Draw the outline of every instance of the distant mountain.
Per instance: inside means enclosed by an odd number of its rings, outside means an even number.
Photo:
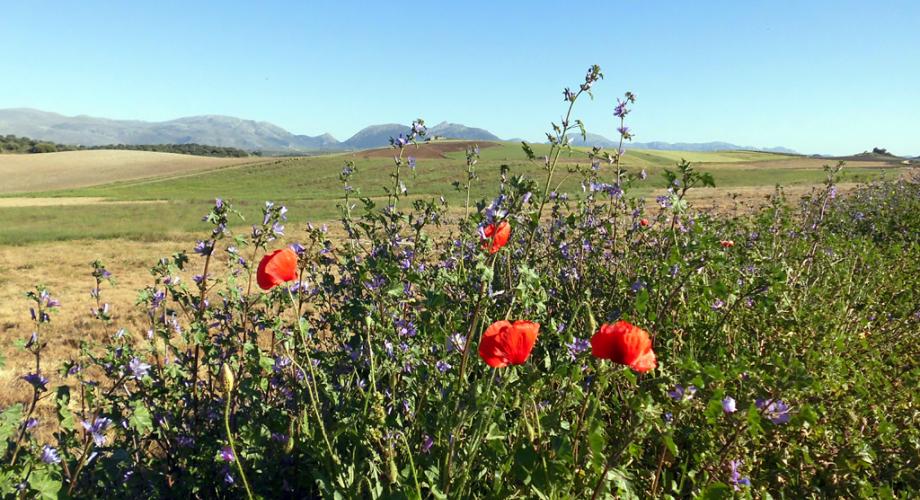
[[[298,150],[327,148],[339,143],[328,134],[315,137],[296,135],[270,123],[216,115],[195,116],[162,122],[149,122],[130,120],[115,120],[82,115],[71,117],[33,109],[0,109],[0,134],[12,134],[67,144],[90,146],[113,144],[184,144],[193,143],[232,147],[250,150],[270,149],[275,150],[293,149]]]
[[[726,142],[684,143],[671,143],[658,141],[648,142],[635,142],[627,141],[623,144],[624,149],[674,150],[685,151],[695,151],[702,152],[732,150],[751,150],[790,154],[798,154],[795,150],[783,147],[766,147],[742,146]],[[572,143],[579,146],[617,148],[620,142],[612,140],[598,134],[587,133],[584,141],[579,134]]]
[[[428,135],[433,136],[445,137],[452,139],[478,140],[489,141],[501,141],[501,139],[485,129],[469,127],[460,124],[450,123],[444,121],[428,129]]]
[[[380,147],[389,145],[389,139],[405,133],[409,130],[409,126],[398,124],[380,124],[365,127],[347,140],[341,143],[341,147],[345,149],[364,149]]]
[[[9,134],[70,145],[95,146],[115,144],[135,145],[180,144],[203,144],[277,153],[368,149],[388,146],[390,138],[406,132],[410,127],[403,124],[383,124],[367,126],[342,143],[328,133],[317,136],[297,135],[271,123],[218,115],[193,116],[162,122],[150,122],[134,120],[117,120],[80,115],[71,117],[34,109],[16,108],[12,109],[0,109],[0,135]],[[692,151],[753,150],[786,153],[796,153],[786,147],[760,148],[721,142],[695,143],[671,143],[661,142],[633,143],[627,142],[624,147],[634,149],[680,150]],[[498,137],[487,130],[444,121],[429,128],[429,135],[453,139],[488,141],[501,141]],[[616,148],[619,142],[597,134],[587,134],[587,139],[575,138],[574,145]]]

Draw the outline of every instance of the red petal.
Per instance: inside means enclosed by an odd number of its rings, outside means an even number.
[[[257,271],[257,281],[259,286],[264,290],[268,290],[275,286],[288,281],[294,280],[297,276],[297,268],[298,258],[296,253],[292,250],[287,248],[277,250],[265,255],[260,262]]]

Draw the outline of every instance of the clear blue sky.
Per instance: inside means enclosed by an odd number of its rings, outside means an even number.
[[[0,71],[0,107],[32,107],[61,113],[157,121],[198,114],[223,114],[273,122],[295,133],[315,135],[328,131],[342,141],[367,124],[409,121],[419,116],[432,123],[445,120],[483,127],[505,138],[538,139],[562,110],[562,87],[577,84],[590,64],[600,64],[606,75],[594,97],[577,109],[591,131],[611,137],[617,133],[611,112],[617,96],[630,89],[639,96],[629,123],[639,141],[728,141],[743,145],[786,146],[807,153],[850,153],[881,145],[898,154],[920,154],[920,0],[733,1],[429,2],[202,2],[185,0],[148,2],[9,2],[0,17],[0,45],[6,49]]]

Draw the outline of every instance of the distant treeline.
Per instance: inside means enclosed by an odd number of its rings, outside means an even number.
[[[196,143],[181,144],[133,145],[120,144],[114,145],[89,146],[67,145],[10,135],[0,136],[0,153],[44,153],[65,151],[110,149],[121,150],[146,151],[217,157],[247,157],[252,155],[259,156],[258,152],[251,153],[237,148],[195,144]]]

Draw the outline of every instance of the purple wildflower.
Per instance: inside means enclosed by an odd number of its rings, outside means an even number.
[[[688,386],[686,388],[678,384],[674,389],[668,392],[668,396],[677,401],[687,400],[691,399],[697,390],[697,388],[693,385]]]
[[[21,377],[21,378],[32,385],[36,390],[40,391],[46,391],[47,387],[48,379],[39,373],[29,373]]]
[[[137,357],[133,357],[130,361],[128,365],[132,377],[136,379],[140,379],[148,375],[149,370],[151,367],[151,365],[143,362]]]
[[[83,420],[81,424],[86,432],[92,433],[91,434],[96,446],[104,446],[106,442],[105,432],[111,423],[111,419],[103,417],[100,418],[96,418],[92,424]]]
[[[770,400],[758,399],[755,403],[757,408],[762,410],[765,417],[769,419],[774,424],[786,424],[791,418],[789,406],[781,400]]]
[[[195,245],[194,252],[203,256],[209,256],[213,251],[214,246],[213,241],[207,240],[197,240],[196,247]]]
[[[740,486],[750,486],[750,480],[745,475],[743,478],[738,470],[742,463],[739,459],[730,461],[731,471],[731,475],[729,481],[732,485],[736,492],[741,490]]]
[[[614,109],[614,115],[619,118],[624,118],[629,111],[626,107],[627,103],[617,99],[617,104]]]
[[[728,414],[733,413],[737,411],[735,399],[727,395],[722,401],[722,407],[724,412]]]
[[[42,447],[41,459],[44,463],[49,464],[56,464],[61,462],[61,459],[56,449],[46,444]]]
[[[721,309],[725,306],[725,302],[721,299],[717,299],[712,303],[711,308],[712,310],[716,311]]]
[[[443,360],[439,360],[436,364],[436,369],[438,369],[441,373],[445,373],[451,369],[453,367],[449,363]]]
[[[220,450],[219,455],[220,459],[226,462],[232,462],[236,459],[232,449],[227,445]]]
[[[430,436],[426,434],[423,438],[421,447],[421,451],[426,454],[429,453],[434,444],[433,440]]]
[[[567,351],[570,360],[575,361],[578,355],[590,349],[591,345],[589,340],[575,337],[573,341],[565,344]]]

